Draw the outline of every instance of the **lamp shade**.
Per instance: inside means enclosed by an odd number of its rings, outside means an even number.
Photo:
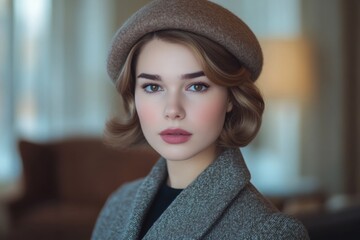
[[[263,70],[256,84],[266,98],[277,99],[305,99],[310,96],[313,91],[314,67],[310,43],[306,39],[300,38],[295,38],[293,39],[264,39],[260,41],[263,50],[264,58],[264,63]]]

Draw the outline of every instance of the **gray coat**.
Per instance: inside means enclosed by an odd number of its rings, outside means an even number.
[[[194,181],[186,188],[178,196],[153,225],[143,239],[214,239],[218,240],[229,239],[309,239],[305,228],[299,221],[276,210],[256,189],[250,182],[250,174],[238,149],[227,149]],[[166,162],[162,157],[155,165],[147,177],[124,185],[110,197],[99,216],[92,236],[92,240],[110,240],[121,239],[128,240],[137,239],[141,228],[142,221],[155,195],[167,176]]]

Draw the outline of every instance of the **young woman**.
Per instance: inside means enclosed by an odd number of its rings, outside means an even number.
[[[127,147],[147,143],[162,156],[146,178],[124,185],[110,197],[100,215],[93,233],[93,239],[276,239],[308,239],[306,231],[298,221],[279,212],[262,196],[250,182],[250,175],[238,147],[246,146],[255,136],[260,126],[264,102],[254,83],[261,71],[262,55],[258,41],[249,28],[237,17],[225,9],[209,1],[197,0],[155,0],[134,14],[116,33],[108,59],[108,71],[122,97],[129,117],[125,123],[114,119],[107,124],[107,137],[118,147]]]

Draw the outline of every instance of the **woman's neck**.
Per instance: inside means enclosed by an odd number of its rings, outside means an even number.
[[[215,160],[217,156],[216,146],[210,147],[193,157],[185,160],[167,160],[167,166],[168,174],[167,185],[173,188],[182,189],[186,188],[190,184]]]

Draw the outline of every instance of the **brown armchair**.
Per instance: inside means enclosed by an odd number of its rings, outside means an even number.
[[[22,239],[55,239],[89,239],[98,214],[110,193],[126,182],[145,176],[159,157],[159,155],[149,148],[133,149],[123,151],[107,148],[100,139],[78,138],[74,138],[48,143],[34,143],[23,140],[19,142],[19,149],[23,165],[23,178],[24,190],[21,198],[8,204],[10,223],[9,240]]]

